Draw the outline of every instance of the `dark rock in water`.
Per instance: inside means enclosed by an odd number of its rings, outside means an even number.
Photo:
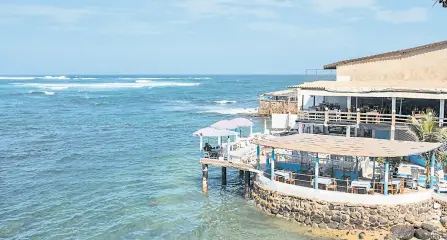
[[[412,238],[414,234],[414,229],[412,226],[406,225],[395,225],[397,226],[393,226],[390,230],[392,234],[392,237],[395,237],[399,239],[408,240]]]
[[[426,230],[431,232],[437,229],[437,227],[435,225],[427,223],[422,223],[422,228]]]
[[[414,236],[419,239],[425,240],[430,239],[431,235],[432,234],[428,231],[423,229],[416,229]]]
[[[359,233],[358,238],[360,239],[364,239],[366,235],[364,232],[360,232],[362,233]]]

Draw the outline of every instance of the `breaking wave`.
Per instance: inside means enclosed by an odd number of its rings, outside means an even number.
[[[64,76],[2,76],[1,75],[0,80],[35,80],[39,79],[50,80],[68,80],[71,78]]]
[[[228,100],[221,100],[217,101],[213,101],[216,103],[219,104],[231,104],[236,103],[236,101]]]
[[[201,83],[193,83],[171,82],[162,82],[146,81],[142,81],[136,80],[139,82],[129,83],[10,83],[14,85],[26,87],[34,87],[38,88],[58,90],[70,88],[82,88],[103,89],[107,89],[128,88],[142,88],[146,87],[150,88],[155,87],[186,87],[197,86]]]
[[[41,95],[54,95],[55,93],[56,92],[42,91],[31,91],[28,93],[32,94]]]
[[[211,109],[203,111],[201,112],[204,113],[216,113],[226,115],[247,114],[254,114],[258,112],[258,109],[256,108],[231,108],[225,109],[221,108],[217,108],[215,109]]]

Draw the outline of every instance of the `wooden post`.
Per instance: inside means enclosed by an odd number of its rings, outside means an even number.
[[[202,175],[203,173],[202,182],[202,190],[204,194],[205,192],[205,195],[208,191],[208,166],[207,164],[203,164],[202,167]]]
[[[226,169],[227,171],[226,167],[222,167],[222,185],[226,185],[227,181],[226,176],[227,175],[226,172],[227,172]]]
[[[249,171],[245,171],[245,198],[248,199],[250,198],[250,173]]]
[[[356,121],[357,125],[356,128],[360,128],[359,127],[361,121],[360,116],[360,110],[361,109],[357,108],[357,112]]]
[[[346,137],[350,137],[351,130],[350,126],[347,126],[346,129]]]
[[[239,172],[239,177],[243,178],[242,177],[244,176],[244,172],[245,171],[241,170]]]
[[[261,152],[260,145],[257,145],[256,148],[256,169],[259,170],[260,170],[260,154]]]

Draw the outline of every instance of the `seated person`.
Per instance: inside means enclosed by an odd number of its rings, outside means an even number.
[[[204,150],[205,151],[211,151],[212,148],[210,144],[209,143],[205,143]]]

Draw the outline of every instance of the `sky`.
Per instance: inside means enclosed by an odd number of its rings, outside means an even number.
[[[309,69],[320,69],[326,64],[346,59],[417,46],[447,39],[447,9],[437,4],[433,7],[433,0],[232,0],[82,0],[72,1],[50,0],[0,0],[0,74],[20,75],[39,74],[300,74]]]

